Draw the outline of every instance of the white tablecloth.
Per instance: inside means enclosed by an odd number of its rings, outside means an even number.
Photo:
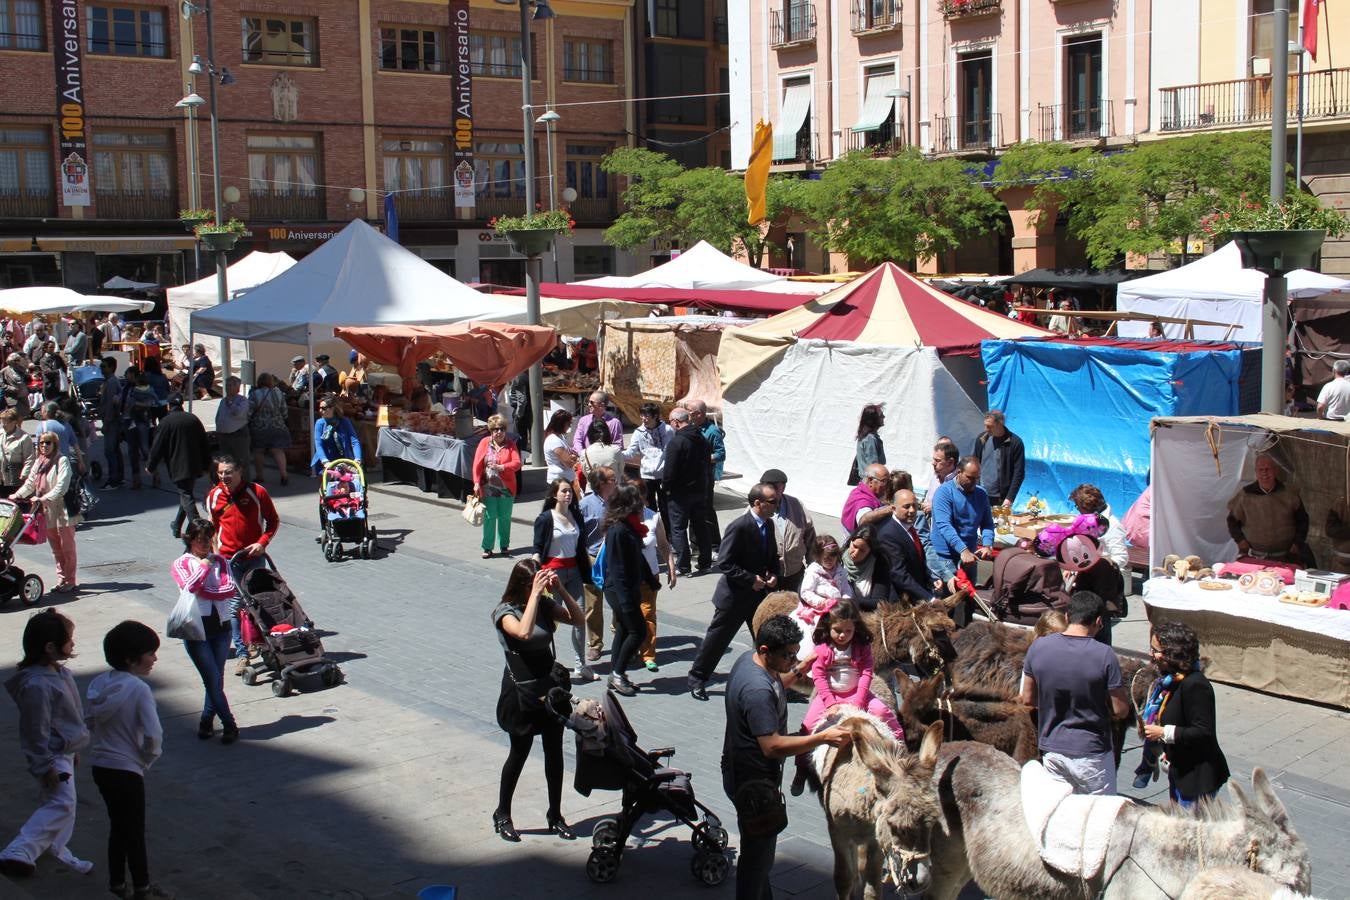
[[[1243,593],[1235,586],[1229,591],[1210,591],[1202,589],[1195,581],[1182,583],[1170,578],[1154,577],[1144,583],[1143,596],[1147,605],[1162,608],[1221,613],[1327,636],[1350,642],[1350,610],[1305,607],[1281,602],[1276,598]]]

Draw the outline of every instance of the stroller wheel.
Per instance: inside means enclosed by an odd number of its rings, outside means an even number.
[[[725,850],[729,842],[728,832],[720,826],[709,825],[705,820],[702,830],[694,833],[692,842],[696,851],[703,852],[719,853]]]
[[[249,686],[255,686],[258,682],[258,672],[250,666],[243,671],[242,678],[243,682]]]
[[[614,881],[617,877],[620,864],[620,856],[617,850],[611,847],[596,847],[590,853],[586,866],[587,875],[595,883],[608,883]]]
[[[289,679],[284,678],[272,682],[272,692],[275,697],[288,697],[291,691]]]
[[[102,463],[96,460],[90,462],[89,471],[89,477],[91,482],[96,483],[102,482],[104,473]]]
[[[593,828],[592,837],[593,847],[598,848],[605,847],[617,849],[619,843],[618,834],[619,836],[618,821],[614,818],[609,817],[599,820]]]
[[[29,606],[37,604],[42,599],[44,592],[44,585],[40,577],[36,575],[28,575],[23,579],[21,596],[24,604]]]
[[[691,873],[704,884],[710,886],[716,886],[722,884],[728,876],[730,869],[729,863],[724,853],[713,853],[697,852],[691,861]]]

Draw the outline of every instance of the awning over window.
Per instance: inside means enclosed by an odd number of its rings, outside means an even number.
[[[868,76],[866,83],[864,104],[860,119],[851,129],[854,133],[875,131],[893,115],[895,97],[888,93],[896,89],[896,77],[893,72],[882,75]]]
[[[778,122],[774,125],[773,142],[773,160],[794,159],[797,155],[796,144],[796,136],[809,116],[811,105],[811,84],[807,81],[791,83],[786,86]]]

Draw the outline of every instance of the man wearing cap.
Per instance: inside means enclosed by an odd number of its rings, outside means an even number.
[[[177,538],[184,523],[199,516],[194,493],[195,481],[206,472],[211,460],[211,455],[205,428],[197,417],[183,409],[183,395],[174,392],[168,399],[169,413],[157,426],[145,469],[153,477],[160,462],[164,462],[179,495],[179,509],[171,523],[172,534]]]
[[[336,394],[341,388],[338,378],[338,371],[330,362],[330,357],[326,354],[317,354],[314,359],[314,380],[317,394]]]
[[[298,355],[291,359],[292,370],[290,374],[290,385],[293,391],[302,394],[308,392],[313,382],[313,375],[310,367],[305,364],[305,357]]]
[[[816,538],[814,522],[799,500],[784,493],[787,477],[781,469],[770,469],[763,473],[759,482],[772,486],[778,492],[778,503],[772,520],[776,534],[782,571],[780,586],[781,590],[798,591]]]

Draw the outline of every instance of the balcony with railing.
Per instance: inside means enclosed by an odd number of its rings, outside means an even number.
[[[476,199],[476,214],[485,220],[501,216],[521,216],[525,214],[525,201],[523,197],[494,197],[479,195]]]
[[[946,20],[971,19],[994,15],[998,15],[1001,11],[1001,0],[939,0],[939,5]]]
[[[0,218],[38,218],[55,216],[54,194],[48,192],[29,192],[21,191],[0,191]]]
[[[1001,138],[1001,114],[993,113],[984,118],[969,118],[961,116],[938,117],[934,121],[934,153],[947,153],[986,152],[1004,145]]]
[[[173,191],[146,191],[142,192],[105,190],[95,189],[95,200],[97,216],[101,219],[178,219],[178,205]]]
[[[444,188],[412,191],[406,190],[394,193],[396,213],[401,221],[424,221],[447,220],[455,218],[455,214],[452,191]]]
[[[782,48],[814,42],[816,38],[816,12],[812,2],[793,2],[780,9],[771,10],[771,47]]]
[[[895,136],[893,123],[887,122],[883,127],[872,131],[862,132],[848,131],[846,137],[846,148],[847,152],[864,151],[878,158],[894,156],[908,146],[904,136]]]
[[[578,197],[569,206],[573,219],[580,224],[611,224],[616,216],[616,202],[614,197]]]
[[[1043,142],[1058,141],[1096,141],[1115,136],[1113,114],[1113,105],[1111,101],[1097,101],[1086,105],[1068,104],[1038,105],[1039,121],[1038,139]]]
[[[1268,123],[1272,117],[1272,77],[1263,76],[1198,84],[1158,89],[1161,131],[1180,131]],[[1350,67],[1303,73],[1303,117],[1305,122],[1350,117]],[[1288,116],[1291,121],[1297,117],[1299,105],[1298,94],[1299,74],[1289,74],[1287,97]]]
[[[858,35],[883,32],[898,29],[902,23],[902,0],[852,0],[851,11],[851,30],[853,34]]]
[[[279,222],[294,221],[317,221],[325,219],[325,200],[323,191],[316,189],[309,191],[299,191],[284,193],[265,191],[252,191],[249,196],[249,217],[254,220]]]
[[[773,165],[789,165],[814,162],[820,158],[817,136],[814,132],[809,131],[804,128],[796,134],[794,139],[793,156],[785,158],[778,158],[773,160]]]

